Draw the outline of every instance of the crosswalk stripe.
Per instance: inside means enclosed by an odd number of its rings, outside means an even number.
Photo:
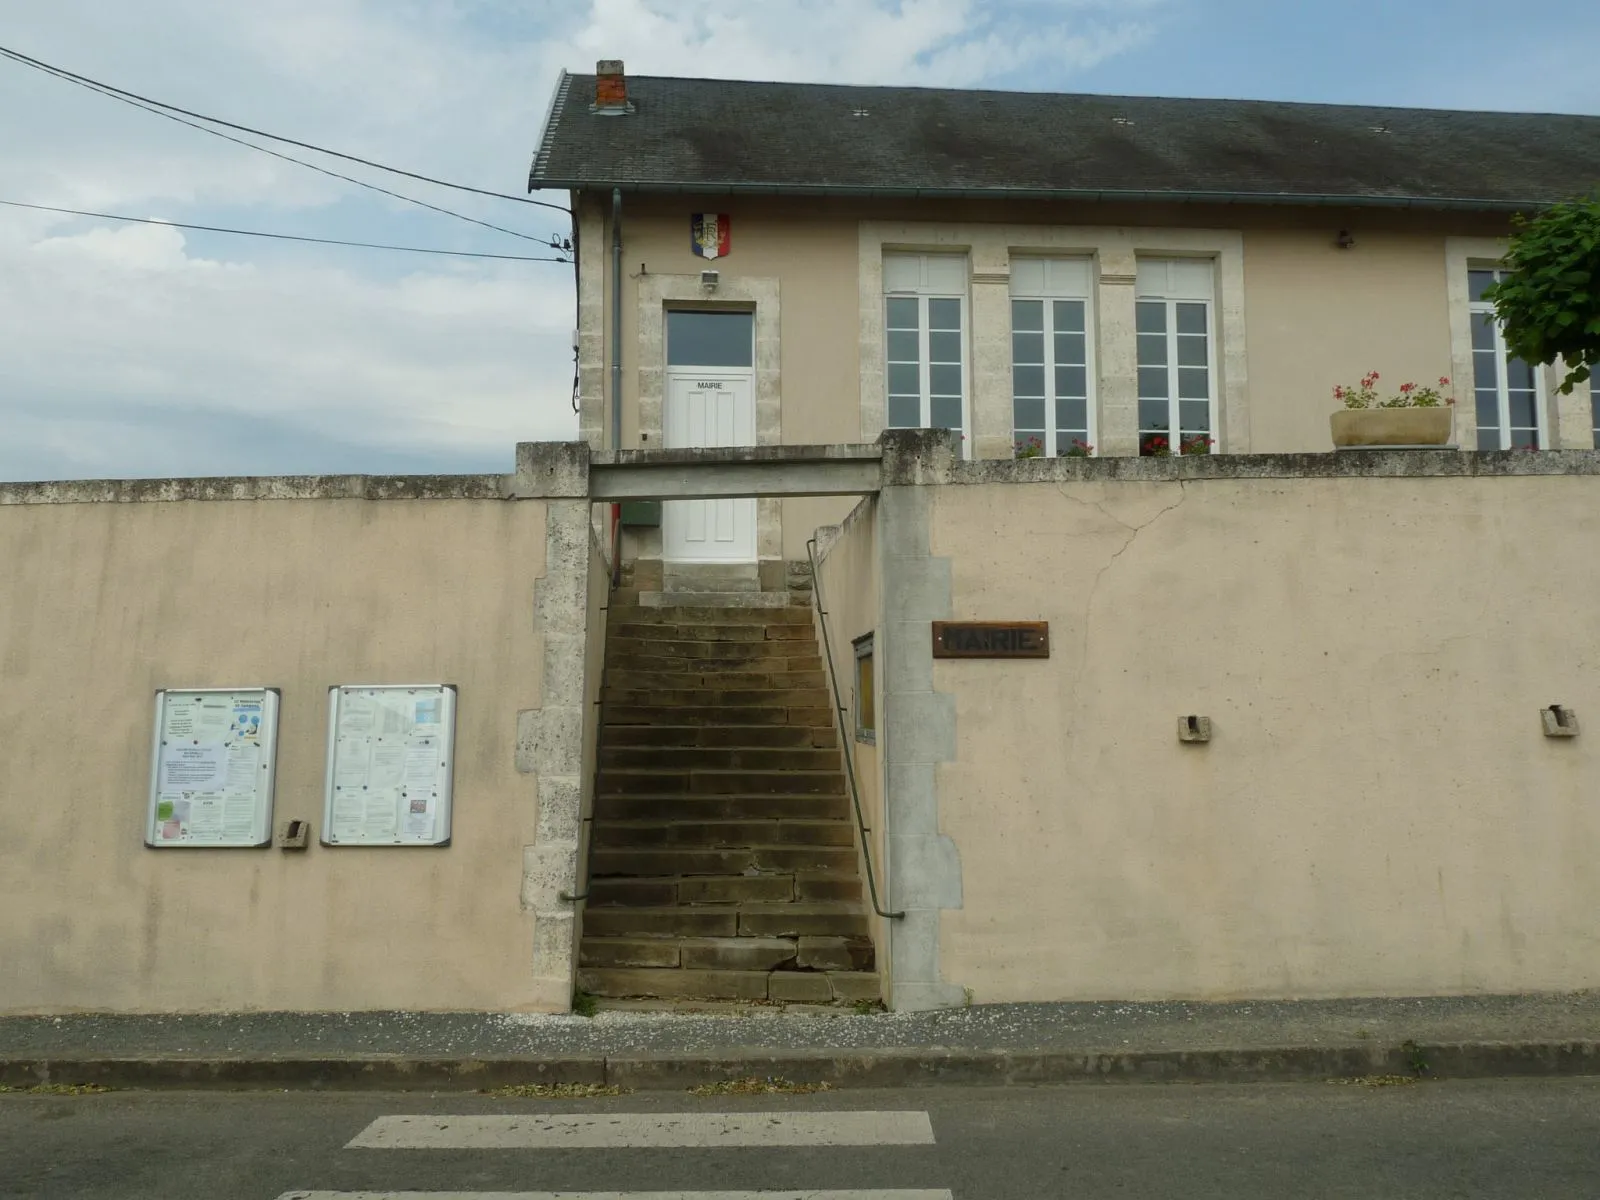
[[[379,1117],[347,1144],[347,1148],[416,1149],[566,1149],[662,1147],[683,1148],[932,1145],[935,1140],[927,1112],[832,1112],[801,1112],[466,1115],[395,1115]]]
[[[299,1191],[286,1193],[278,1200],[954,1200],[950,1190],[789,1190],[785,1191],[737,1192],[685,1191],[665,1192],[571,1192],[549,1193],[467,1192],[381,1192]]]

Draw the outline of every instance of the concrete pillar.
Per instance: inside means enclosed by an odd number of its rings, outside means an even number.
[[[1097,453],[1102,456],[1138,456],[1136,299],[1137,261],[1132,249],[1102,247],[1099,265],[1097,316],[1099,426],[1097,432]]]
[[[951,617],[951,560],[932,556],[930,546],[931,487],[955,460],[959,451],[952,434],[934,430],[896,430],[883,433],[883,483],[877,508],[881,585],[875,652],[882,673],[879,754],[883,777],[885,907],[906,915],[889,923],[889,1006],[909,1011],[959,1006],[967,1001],[964,987],[943,978],[938,958],[942,910],[962,907],[961,864],[955,843],[939,832],[937,766],[955,756],[955,697],[934,691],[930,621]]]
[[[577,946],[577,905],[560,897],[578,893],[581,883],[582,819],[588,775],[584,752],[593,707],[588,704],[587,649],[590,616],[605,599],[591,594],[592,539],[588,474],[590,451],[586,442],[519,444],[516,473],[509,482],[514,500],[543,500],[546,510],[545,571],[534,587],[532,623],[544,646],[540,707],[517,713],[517,770],[535,776],[534,842],[523,846],[521,904],[534,918],[530,955],[530,1004],[539,1008],[567,1011],[573,993]]]
[[[1552,367],[1543,369],[1545,391],[1549,399],[1549,419],[1551,427],[1551,449],[1594,449],[1593,403],[1590,380],[1576,385],[1570,394],[1563,394],[1558,390],[1568,371],[1565,366],[1559,359]]]
[[[1009,458],[1013,457],[1012,410],[1010,283],[1009,251],[1002,239],[976,240],[970,252],[971,356],[971,424],[968,453],[971,458]]]

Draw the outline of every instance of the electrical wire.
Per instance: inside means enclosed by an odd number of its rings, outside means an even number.
[[[42,61],[1,45],[0,55],[15,62],[126,102],[150,106],[214,125],[319,153],[445,188],[542,207],[569,214],[571,210],[563,206],[522,196],[488,190],[451,182],[394,167],[378,162],[193,111],[117,87]]]
[[[0,199],[0,205],[30,210],[191,230],[329,245],[460,257],[514,261],[571,263],[567,257],[541,257],[462,251],[354,241],[204,225],[73,209]]]
[[[89,89],[157,116],[287,162],[302,166],[322,174],[476,225],[526,240],[534,241],[558,250],[563,248],[559,240],[542,238],[478,219],[380,186],[256,144],[143,103],[120,96],[97,85],[83,84]]]

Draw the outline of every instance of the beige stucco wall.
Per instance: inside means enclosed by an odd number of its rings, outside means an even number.
[[[867,847],[881,900],[889,894],[885,868],[883,793],[880,761],[876,741],[858,740],[855,734],[859,701],[856,685],[855,641],[879,629],[882,573],[878,550],[876,498],[862,499],[836,531],[825,535],[817,574],[826,617],[833,669],[847,711],[840,725],[841,746],[851,755],[864,823],[869,831]],[[869,911],[879,973],[887,996],[892,976],[887,922]],[[874,671],[875,713],[882,714],[881,671]],[[867,863],[861,862],[864,905],[869,901],[865,885]],[[818,645],[823,643],[819,624]],[[877,721],[881,737],[881,714]]]
[[[1330,393],[1336,384],[1352,384],[1370,370],[1379,370],[1384,387],[1412,380],[1426,385],[1452,375],[1451,336],[1446,277],[1446,239],[1442,233],[1363,231],[1352,249],[1340,249],[1326,228],[1306,229],[1251,229],[1244,238],[1251,422],[1250,450],[1257,453],[1331,450],[1328,416],[1338,405]]]
[[[641,358],[638,299],[641,276],[691,280],[706,266],[721,272],[724,297],[744,284],[771,285],[780,293],[781,423],[770,439],[790,443],[871,441],[880,430],[863,426],[863,411],[882,408],[862,392],[880,388],[866,318],[881,306],[861,289],[877,278],[861,258],[877,230],[896,248],[958,251],[966,245],[985,300],[972,306],[975,419],[979,454],[1007,454],[1009,331],[1005,304],[989,301],[1006,287],[1009,253],[1100,253],[1101,287],[1097,288],[1102,449],[1132,452],[1134,409],[1131,273],[1138,255],[1218,254],[1225,320],[1219,325],[1219,416],[1224,453],[1328,450],[1332,387],[1375,368],[1390,382],[1453,376],[1447,260],[1465,240],[1489,245],[1509,229],[1502,215],[1324,207],[860,200],[829,198],[628,196],[624,199],[623,448],[641,449],[638,404]],[[609,436],[609,195],[579,195],[583,428],[598,446]],[[783,501],[782,557],[799,562],[811,531],[844,518],[852,500]],[[732,217],[732,253],[710,264],[690,250],[690,216],[706,210]],[[658,536],[630,535],[627,553],[658,554]],[[1563,434],[1566,443],[1588,445],[1580,430]],[[1355,239],[1350,250],[1336,245],[1341,230]],[[1004,246],[990,235],[1000,228],[1011,232]]]
[[[658,434],[640,438],[639,368],[660,368],[663,362],[642,362],[638,302],[642,275],[692,277],[690,291],[699,294],[698,277],[702,269],[717,269],[723,287],[703,300],[704,306],[750,307],[727,297],[740,280],[775,281],[781,292],[780,351],[781,420],[773,441],[791,445],[859,441],[856,273],[856,222],[823,212],[814,214],[717,197],[713,199],[630,197],[624,207],[623,398],[622,449],[660,449]],[[817,527],[839,521],[852,508],[853,500],[798,499],[783,501],[782,558],[795,563],[806,559],[805,542]],[[732,217],[730,254],[711,263],[691,250],[691,214],[702,211],[725,212]],[[590,198],[586,210],[596,213],[594,239],[606,257],[610,246],[609,208]],[[589,310],[604,321],[603,361],[609,372],[610,270],[607,256],[603,273],[604,310]],[[607,400],[599,434],[609,440],[610,410]],[[609,389],[610,374],[593,373],[592,385]],[[659,540],[642,539],[640,550],[659,554]]]
[[[542,501],[300,499],[0,504],[0,805],[8,832],[0,851],[0,1012],[96,1010],[564,1008],[571,996],[542,992],[530,973],[534,917],[522,908],[522,846],[535,842],[534,778],[515,771],[516,712],[541,705],[542,641],[532,630],[533,594],[546,560],[546,506]],[[441,849],[147,850],[141,842],[147,800],[153,692],[162,687],[274,685],[283,689],[274,820],[306,818],[321,835],[328,686],[348,682],[448,682],[459,686],[452,845]]]
[[[1559,701],[1587,721],[1600,710],[1595,560],[1583,551],[1600,533],[1594,477],[1558,476],[1505,478],[1372,478],[996,484],[931,488],[932,554],[949,557],[956,619],[1048,619],[1054,651],[1046,662],[936,661],[933,686],[956,697],[956,759],[938,768],[939,825],[959,849],[963,905],[942,914],[941,973],[979,1001],[1424,994],[1558,990],[1600,987],[1600,764],[1590,732],[1570,741],[1543,737],[1538,708]],[[1179,745],[1175,723],[1186,713],[1212,717],[1211,745]]]

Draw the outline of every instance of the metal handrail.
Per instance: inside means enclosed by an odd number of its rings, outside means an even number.
[[[905,919],[905,911],[893,912],[885,911],[879,902],[871,859],[868,837],[870,829],[865,825],[853,762],[853,750],[847,730],[848,722],[839,687],[833,660],[816,553],[816,537],[812,536],[806,543],[812,574],[812,584],[819,624],[822,631],[824,652],[835,705],[839,718],[839,732],[844,744],[844,761],[861,842],[871,903],[877,916],[888,919]]]

